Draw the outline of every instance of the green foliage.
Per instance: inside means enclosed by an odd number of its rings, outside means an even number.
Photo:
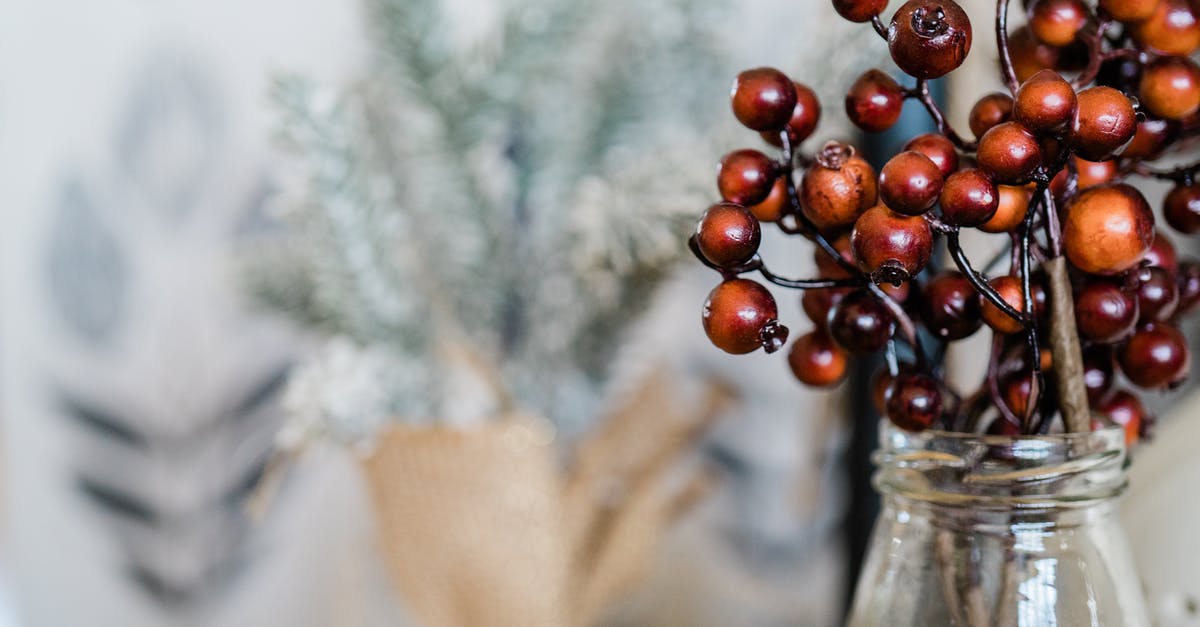
[[[447,340],[465,345],[495,369],[504,388],[524,406],[568,425],[582,423],[592,411],[608,364],[624,330],[650,300],[655,287],[680,255],[690,220],[709,199],[717,133],[698,133],[720,117],[727,83],[711,33],[721,14],[701,0],[641,3],[630,0],[513,0],[497,3],[495,25],[467,36],[436,0],[370,0],[366,16],[377,52],[365,79],[333,94],[300,78],[280,79],[274,95],[283,112],[282,137],[303,166],[304,194],[286,203],[286,215],[298,239],[271,262],[256,288],[261,298],[303,322],[387,357],[382,375],[391,396],[378,410],[410,418],[445,415],[451,364],[443,357]]]

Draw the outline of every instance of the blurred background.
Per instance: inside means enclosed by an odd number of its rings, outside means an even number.
[[[700,306],[716,277],[687,258],[683,237],[716,193],[712,175],[720,154],[759,141],[740,132],[727,106],[729,80],[742,68],[772,64],[815,88],[825,109],[813,144],[837,137],[884,156],[929,122],[911,105],[894,136],[857,137],[840,106],[847,84],[870,66],[895,70],[873,30],[839,20],[827,2],[684,0],[292,0],[88,0],[6,1],[0,7],[0,175],[5,193],[2,256],[3,546],[0,552],[0,626],[121,625],[835,625],[841,621],[876,508],[869,481],[875,419],[867,399],[869,364],[838,391],[814,392],[795,383],[781,355],[732,358],[710,347],[699,324]],[[961,127],[973,98],[991,89],[990,1],[969,4],[977,33],[970,69],[936,89]],[[1154,544],[1163,508],[1184,508],[1168,519],[1186,527],[1200,511],[1172,496],[1187,483],[1154,475],[1130,522],[1149,555],[1180,550],[1179,539]],[[1168,625],[1194,619],[1197,596],[1154,564],[1154,608]],[[809,246],[767,237],[767,255],[798,276],[813,266]],[[1143,473],[1182,467],[1172,477],[1200,476],[1190,453],[1166,445]],[[783,319],[802,320],[798,295],[777,293]],[[1197,429],[1180,426],[1164,441],[1188,442]],[[958,368],[978,368],[968,346]],[[1167,415],[1183,393],[1158,401]]]

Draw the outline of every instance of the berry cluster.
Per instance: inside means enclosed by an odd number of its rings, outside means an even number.
[[[706,210],[689,243],[697,257],[724,277],[703,306],[703,326],[714,345],[732,354],[778,350],[788,342],[773,297],[759,282],[740,276],[754,272],[770,283],[804,290],[801,304],[815,328],[791,342],[787,361],[800,382],[829,387],[844,380],[850,358],[883,350],[887,363],[875,379],[877,409],[900,427],[1012,434],[1087,430],[1105,422],[1123,425],[1131,442],[1144,432],[1150,418],[1136,396],[1118,386],[1119,377],[1142,390],[1176,387],[1188,374],[1191,358],[1175,320],[1200,302],[1200,261],[1180,261],[1143,195],[1126,181],[1135,176],[1174,181],[1161,212],[1169,227],[1184,234],[1200,233],[1200,163],[1162,170],[1151,164],[1200,133],[1200,67],[1187,56],[1200,46],[1200,6],[1178,0],[1026,0],[1027,25],[1008,32],[1009,0],[997,0],[996,25],[1000,72],[1009,92],[984,95],[970,111],[971,141],[955,132],[931,96],[928,82],[960,67],[972,46],[972,25],[955,0],[909,0],[884,24],[885,0],[832,0],[835,10],[847,20],[873,24],[898,67],[915,80],[909,87],[880,70],[869,70],[852,83],[844,100],[847,117],[864,132],[882,132],[895,124],[906,101],[915,100],[929,113],[938,131],[914,137],[877,172],[851,145],[830,141],[808,155],[797,148],[817,129],[821,108],[812,90],[771,67],[739,73],[732,87],[732,110],[738,120],[780,151],[776,159],[755,148],[732,151],[719,162],[718,188],[723,201]],[[945,344],[969,337],[986,324],[994,335],[987,376],[977,390],[962,396],[945,384],[941,361]],[[789,279],[771,272],[757,253],[764,223],[815,242],[816,279]],[[965,228],[1006,236],[1006,250],[977,270],[958,239]],[[956,269],[932,270],[940,238]]]

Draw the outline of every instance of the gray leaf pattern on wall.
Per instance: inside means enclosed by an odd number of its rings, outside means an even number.
[[[195,206],[216,165],[223,127],[213,95],[201,71],[193,64],[183,62],[168,53],[153,62],[134,91],[116,137],[117,161],[124,169],[123,174],[134,189],[145,195],[147,204],[169,217],[185,217]]]
[[[220,348],[182,341],[161,370],[143,372],[146,366],[125,353],[103,354],[104,368],[145,378],[145,386],[115,390],[89,378],[51,371],[48,401],[78,428],[78,447],[72,451],[73,485],[102,520],[122,556],[121,567],[129,582],[171,615],[186,618],[214,599],[251,560],[252,525],[243,504],[265,469],[282,416],[276,402],[290,366],[286,357],[253,367],[237,337],[262,324],[231,313],[213,337],[230,339]],[[171,317],[180,310],[227,311],[208,301],[209,292],[182,291],[161,310],[131,311],[131,284],[151,290],[178,267],[177,285],[189,286],[190,272],[224,260],[213,257],[230,240],[265,226],[262,206],[272,187],[265,174],[249,182],[227,165],[220,138],[226,128],[217,91],[200,67],[166,51],[138,74],[126,105],[117,118],[112,144],[85,171],[88,176],[70,175],[60,187],[47,246],[48,288],[55,308],[84,341],[64,351],[78,351],[78,359],[97,358],[100,342],[121,331],[121,350],[145,349],[162,340],[152,329],[171,329],[175,335],[195,333],[194,318]],[[228,373],[193,389],[182,373],[215,371]],[[138,265],[140,258],[160,265],[151,271]]]
[[[54,210],[56,215],[49,240],[47,267],[51,301],[66,324],[83,339],[94,344],[107,339],[117,328],[124,310],[129,282],[127,267],[112,230],[99,217],[94,202],[78,177],[71,176],[61,185]]]

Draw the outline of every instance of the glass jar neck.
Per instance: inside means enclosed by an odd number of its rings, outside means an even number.
[[[1039,436],[990,436],[931,431],[909,433],[888,423],[881,427],[881,446],[873,458],[878,468],[874,482],[890,507],[898,511],[934,514],[972,524],[987,524],[991,520],[1010,525],[1026,520],[1031,524],[1078,524],[1113,512],[1113,504],[1126,487],[1127,459],[1123,431],[1118,428],[1092,432]],[[1052,520],[1045,517],[1046,512],[1057,512]]]

